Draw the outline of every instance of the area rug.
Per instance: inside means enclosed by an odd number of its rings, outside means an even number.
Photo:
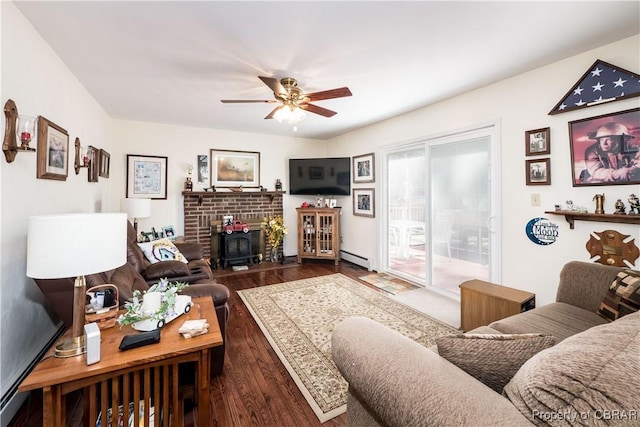
[[[398,302],[385,295],[341,274],[324,276],[238,291],[239,295],[284,365],[321,422],[326,421],[345,412],[348,385],[335,366],[331,354],[331,335],[336,325],[347,317],[356,316],[368,317],[389,327],[425,346],[434,345],[436,337],[458,332],[456,329]]]
[[[399,293],[410,290],[419,289],[420,287],[409,282],[391,275],[384,273],[377,273],[364,276],[358,278],[382,290],[391,294],[396,295]]]

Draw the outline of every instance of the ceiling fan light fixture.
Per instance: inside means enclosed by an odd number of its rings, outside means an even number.
[[[287,123],[292,124],[298,123],[306,117],[306,115],[299,106],[291,105],[284,105],[274,114],[273,118],[280,122],[286,121]]]

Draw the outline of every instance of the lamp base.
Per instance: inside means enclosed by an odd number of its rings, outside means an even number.
[[[72,338],[67,339],[62,342],[56,346],[55,351],[55,357],[62,358],[71,357],[81,355],[86,352],[86,348],[83,336],[82,339]]]
[[[68,357],[79,356],[87,352],[87,348],[84,341],[84,335],[79,335],[81,336],[68,338],[66,339],[56,346],[55,357]]]

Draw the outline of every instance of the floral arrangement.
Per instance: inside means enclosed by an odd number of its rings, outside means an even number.
[[[280,244],[288,232],[288,230],[284,223],[283,217],[279,215],[275,216],[271,216],[263,220],[266,222],[266,231],[267,239],[272,248],[277,248]]]
[[[143,293],[158,292],[162,292],[163,296],[161,302],[160,309],[152,313],[142,311],[142,304],[143,294],[139,290],[135,290],[131,299],[125,303],[124,307],[126,311],[118,317],[117,322],[121,325],[129,325],[139,321],[149,319],[160,320],[165,318],[170,315],[177,314],[172,312],[176,304],[176,295],[189,285],[183,282],[175,282],[171,283],[165,278],[160,280],[157,284],[151,286]]]

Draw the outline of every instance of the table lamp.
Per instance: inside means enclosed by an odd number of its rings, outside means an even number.
[[[129,219],[133,219],[134,228],[137,234],[138,228],[138,218],[146,218],[151,216],[151,199],[137,198],[122,198],[120,204],[120,212],[126,213]]]
[[[123,213],[80,213],[78,214],[66,214],[35,216],[30,217],[28,221],[27,250],[27,276],[36,279],[56,279],[74,277],[72,338],[58,345],[55,353],[57,357],[69,357],[85,353],[84,333],[86,294],[86,286],[85,275],[107,271],[125,265],[127,258],[127,216]]]

